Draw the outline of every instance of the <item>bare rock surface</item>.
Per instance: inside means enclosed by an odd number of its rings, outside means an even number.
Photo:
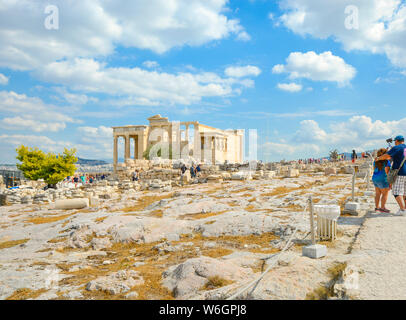
[[[163,285],[172,291],[175,297],[182,297],[195,292],[200,289],[208,282],[209,278],[216,277],[232,281],[240,280],[246,278],[251,273],[250,269],[242,268],[229,261],[221,261],[208,257],[200,257],[198,258],[191,259],[179,265],[172,267],[163,274],[164,279],[163,281]]]
[[[122,270],[107,276],[98,278],[89,282],[86,286],[86,290],[91,291],[104,291],[114,295],[121,293],[125,293],[131,290],[131,288],[144,283],[144,280],[140,277],[138,273],[134,271],[126,271]]]

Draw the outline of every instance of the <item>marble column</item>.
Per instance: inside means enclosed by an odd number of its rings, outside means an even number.
[[[114,166],[114,170],[116,170],[116,168],[118,160],[118,137],[116,136],[114,136],[114,143],[113,156]]]
[[[124,159],[126,160],[130,158],[130,139],[129,134],[126,134],[125,137],[125,148]]]
[[[199,128],[198,124],[194,124],[194,135],[193,154],[193,158],[197,160],[197,161],[201,161],[201,137],[199,132]]]

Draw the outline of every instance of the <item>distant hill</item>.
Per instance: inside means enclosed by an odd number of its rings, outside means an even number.
[[[80,158],[78,158],[78,162],[77,160],[76,164],[81,165],[93,166],[100,165],[105,165],[109,163],[103,160],[92,160]]]

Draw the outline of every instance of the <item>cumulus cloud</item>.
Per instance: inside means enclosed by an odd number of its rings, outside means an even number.
[[[12,91],[0,91],[0,112],[7,117],[0,120],[0,126],[8,130],[24,129],[37,132],[46,131],[52,131],[54,132],[65,129],[67,123],[73,123],[78,121],[62,112],[56,107],[45,103],[40,99],[36,97],[30,97],[24,94],[19,94]]]
[[[92,139],[96,138],[107,139],[112,139],[113,135],[113,129],[109,127],[102,126],[96,127],[92,127],[86,126],[84,127],[79,127],[78,130],[85,137],[92,138]]]
[[[327,156],[330,150],[336,149],[340,152],[350,152],[354,149],[360,152],[370,150],[386,147],[386,139],[400,134],[405,135],[406,122],[406,118],[393,121],[372,120],[369,116],[362,115],[360,116],[353,116],[343,122],[330,123],[325,129],[321,128],[319,123],[314,120],[305,120],[301,121],[298,128],[288,141],[281,140],[281,141],[274,140],[263,145],[264,154],[272,156],[275,160],[281,158],[292,159]]]
[[[262,72],[259,68],[255,66],[248,65],[246,66],[235,66],[229,67],[225,69],[225,74],[230,77],[239,78],[241,78],[251,76],[257,76]]]
[[[113,154],[113,129],[109,127],[102,126],[96,127],[84,126],[86,127],[79,127],[78,132],[80,135],[79,143],[80,149],[78,149],[82,154],[88,157],[93,158],[108,159],[112,158]],[[86,150],[85,146],[89,146]]]
[[[7,77],[4,75],[0,73],[0,85],[7,85],[9,80],[8,77]]]
[[[355,76],[356,72],[355,68],[345,62],[341,57],[335,56],[329,51],[319,54],[312,51],[306,53],[296,52],[289,53],[291,54],[287,57],[285,66],[280,64],[273,67],[272,72],[276,74],[287,73],[290,79],[306,78],[315,81],[324,81],[337,82],[340,86],[348,84]]]
[[[406,15],[406,4],[401,0],[328,0],[287,0],[279,2],[283,13],[279,20],[279,22],[295,33],[303,36],[310,35],[317,38],[326,39],[330,37],[342,44],[345,50],[362,50],[386,55],[394,65],[402,68],[406,67]],[[348,28],[348,21],[353,17],[358,19],[358,28]],[[350,10],[346,12],[346,7],[356,5],[359,15],[355,17],[356,12]]]
[[[35,132],[40,132],[45,131],[56,132],[65,129],[66,124],[62,122],[42,122],[37,120],[29,119],[18,116],[16,117],[5,118],[0,120],[0,127],[10,130],[29,130]]]
[[[6,158],[2,157],[7,161],[15,161],[14,155],[15,153],[15,149],[22,144],[31,147],[37,147],[46,152],[50,152],[59,153],[63,152],[64,148],[68,148],[70,149],[75,148],[77,151],[76,155],[83,158],[96,159],[111,159],[113,154],[112,139],[87,141],[86,139],[73,142],[73,141],[54,139],[44,135],[20,134],[0,134],[0,150],[5,153]]]
[[[95,93],[103,93],[119,97],[130,104],[151,106],[155,105],[178,104],[187,105],[198,102],[205,97],[222,97],[240,93],[241,87],[253,87],[253,82],[249,79],[223,78],[214,73],[207,72],[197,73],[183,73],[173,74],[142,69],[137,67],[133,68],[113,68],[92,59],[81,59],[77,58],[72,61],[65,61],[55,62],[45,66],[35,74],[41,79],[66,86],[74,90]],[[254,69],[244,70],[246,76],[260,71]]]
[[[302,90],[302,85],[294,83],[280,83],[276,86],[281,90],[291,92],[298,92]]]
[[[385,139],[401,134],[405,134],[406,122],[406,118],[386,122],[379,120],[374,121],[369,117],[362,115],[352,117],[347,121],[331,124],[328,131],[321,129],[318,123],[313,120],[305,120],[300,123],[300,127],[293,137],[292,141],[296,141],[301,143],[318,144],[322,146],[327,150],[329,148],[336,148],[343,151],[349,151],[355,148],[359,150],[364,150],[381,147],[385,144]]]
[[[0,134],[0,140],[3,144],[13,146],[11,147],[16,147],[23,144],[29,146],[34,146],[48,152],[62,152],[64,147],[71,147],[71,143],[62,141],[56,141],[46,136],[31,135],[9,134]]]
[[[56,98],[58,99],[67,102],[72,105],[84,105],[88,103],[89,102],[96,102],[99,100],[98,99],[94,97],[90,97],[84,94],[77,94],[69,92],[63,87],[55,87],[54,89],[59,95],[60,96]]]
[[[159,66],[159,63],[155,61],[145,61],[143,62],[143,66],[144,66],[148,68],[155,68]]]
[[[49,3],[44,1],[18,0],[20,1],[2,1],[0,11],[0,67],[6,67],[18,70],[28,70],[37,68],[44,64],[63,59],[68,59],[79,56],[91,58],[109,55],[114,52],[115,45],[151,50],[157,53],[163,53],[173,48],[187,45],[192,46],[198,46],[212,41],[226,38],[233,34],[240,40],[247,40],[249,36],[237,20],[228,18],[225,14],[228,0],[137,0],[131,1],[89,0],[75,1],[55,0],[51,3],[58,7],[60,16],[59,30],[47,30],[44,26],[44,21],[47,16],[43,11]]]

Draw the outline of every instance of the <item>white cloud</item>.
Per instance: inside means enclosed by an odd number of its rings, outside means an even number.
[[[247,41],[251,40],[251,36],[245,31],[240,32],[237,36],[237,40],[243,41]]]
[[[88,103],[89,102],[96,102],[99,100],[98,99],[94,97],[90,97],[84,94],[75,94],[67,91],[66,88],[60,87],[55,87],[54,90],[60,95],[62,99],[72,105],[84,105]],[[56,98],[60,99],[59,97]]]
[[[296,52],[291,52],[287,59],[285,65],[275,65],[271,71],[276,74],[284,73],[288,73],[290,79],[306,78],[315,81],[324,81],[337,82],[340,86],[348,84],[355,76],[356,72],[355,68],[350,65],[346,64],[344,60],[340,57],[333,55],[330,51],[319,54],[312,51],[306,53]]]
[[[48,131],[57,131],[62,130],[66,127],[66,123],[73,123],[77,121],[62,112],[57,107],[46,104],[40,99],[36,97],[29,97],[24,94],[19,94],[12,91],[0,91],[0,112],[6,117],[0,120],[1,127],[11,130],[24,129],[35,132]]]
[[[101,0],[97,1],[89,0],[70,2],[63,0],[53,0],[52,4],[58,6],[60,17],[59,30],[47,30],[44,26],[44,21],[47,16],[44,12],[47,2],[42,1],[20,0],[18,1],[2,1],[0,11],[0,67],[6,67],[18,70],[30,70],[61,59],[70,59],[77,56],[91,58],[109,55],[114,52],[114,46],[132,47],[151,50],[157,53],[163,53],[173,48],[187,45],[192,46],[199,46],[211,41],[224,39],[233,34],[241,40],[245,40],[249,37],[237,19],[229,19],[225,14],[228,0],[146,0],[120,1]]]
[[[62,152],[64,147],[71,147],[70,142],[56,141],[45,136],[29,135],[23,135],[13,134],[11,135],[5,134],[0,135],[0,140],[3,144],[10,145],[14,147],[18,147],[20,145],[24,145],[32,147],[37,147],[47,152]]]
[[[223,78],[214,73],[206,72],[196,74],[188,73],[169,74],[169,73],[145,70],[140,68],[110,68],[92,59],[74,59],[74,61],[64,61],[51,63],[36,73],[41,79],[66,86],[73,90],[97,93],[103,93],[114,96],[120,96],[124,104],[143,105],[157,105],[178,104],[187,105],[198,102],[205,97],[223,97],[241,93],[241,87],[253,87],[253,80],[247,79]],[[245,76],[259,72],[254,66],[253,69],[245,70]]]
[[[321,129],[316,121],[312,120],[305,120],[300,123],[300,128],[293,137],[293,141],[310,144],[317,144],[323,147],[326,151],[330,148],[336,148],[342,151],[348,151],[355,149],[364,151],[370,149],[377,148],[385,146],[385,140],[390,137],[393,137],[400,134],[405,134],[406,122],[406,118],[398,120],[384,122],[380,120],[373,121],[371,118],[364,115],[351,117],[348,121],[331,124],[328,131]]]
[[[113,137],[113,129],[109,127],[102,126],[96,127],[92,127],[86,126],[84,127],[79,127],[78,129],[81,134],[85,137],[91,138],[112,139]]]
[[[91,139],[88,137],[84,137],[78,142],[73,143],[72,141],[56,140],[43,135],[1,134],[0,137],[0,147],[1,151],[7,153],[4,155],[8,158],[3,157],[6,161],[15,162],[15,149],[22,144],[31,147],[37,147],[46,152],[50,152],[59,153],[63,152],[64,148],[68,148],[70,149],[75,148],[77,151],[76,155],[83,158],[94,159],[111,159],[113,154],[112,139]]]
[[[302,85],[294,83],[280,83],[276,86],[281,90],[291,92],[298,92],[302,90]]]
[[[298,129],[288,141],[281,139],[263,144],[263,148],[264,154],[272,156],[276,160],[281,158],[296,159],[303,158],[328,156],[330,150],[336,149],[340,152],[350,152],[354,149],[359,152],[386,147],[386,139],[401,134],[406,135],[406,118],[393,121],[384,121],[378,120],[374,121],[368,116],[363,115],[359,116],[353,116],[345,121],[329,124],[326,129],[322,129],[316,120],[307,120],[301,121]]]
[[[111,159],[113,156],[113,129],[109,127],[102,126],[96,127],[91,127],[87,126],[85,127],[79,127],[78,132],[80,135],[79,147],[78,150],[82,155],[92,159]]]
[[[9,80],[9,78],[4,75],[0,73],[0,85],[7,85]]]
[[[229,67],[225,69],[225,74],[230,77],[239,78],[241,78],[251,76],[257,76],[262,72],[259,68],[255,66],[248,65],[246,66],[239,66]]]
[[[143,66],[144,66],[148,68],[155,68],[159,66],[159,63],[155,61],[145,61],[143,62]]]
[[[386,54],[387,56],[394,65],[402,68],[406,67],[406,4],[401,0],[331,0],[327,1],[323,0],[286,0],[280,2],[280,7],[284,13],[279,20],[286,27],[296,33],[303,36],[310,35],[317,38],[326,39],[330,37],[343,44],[344,49],[348,51],[355,50],[365,50],[373,53]],[[345,13],[345,8],[350,5],[355,5],[358,9],[358,29],[347,29],[345,22],[349,15]]]
[[[35,132],[40,132],[45,131],[56,132],[65,129],[66,124],[62,122],[42,122],[17,116],[18,117],[13,117],[5,118],[0,120],[0,127],[10,130],[19,130],[17,129],[27,130]]]
[[[295,145],[281,141],[279,142],[268,142],[264,143],[261,147],[265,155],[271,156],[277,159],[284,159],[286,160],[290,158],[295,158],[296,156],[304,158],[306,157],[310,157],[320,152],[319,146],[312,144],[301,144]]]

